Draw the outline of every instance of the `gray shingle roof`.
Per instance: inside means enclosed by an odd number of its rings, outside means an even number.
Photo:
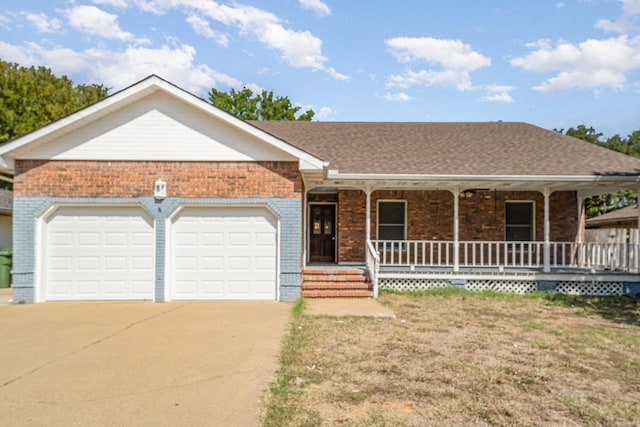
[[[426,123],[422,122],[349,122],[251,121],[253,125],[323,160],[330,162],[330,169],[337,169],[342,173],[413,174],[446,175],[640,175],[640,160],[581,140],[525,123],[505,122]]]

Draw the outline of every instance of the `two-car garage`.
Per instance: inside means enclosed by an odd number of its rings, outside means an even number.
[[[221,299],[244,300],[275,300],[277,296],[278,220],[270,210],[262,206],[198,206],[178,207],[168,219],[154,219],[142,206],[61,206],[54,209],[43,219],[42,236],[41,300],[208,300]],[[166,221],[166,251],[157,251],[156,221]],[[165,275],[164,287],[158,288],[158,271]],[[164,257],[157,257],[155,253],[164,253]]]

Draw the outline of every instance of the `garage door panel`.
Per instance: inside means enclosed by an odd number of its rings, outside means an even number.
[[[94,294],[99,291],[99,282],[96,280],[77,280],[77,293],[81,295],[85,295],[89,296]]]
[[[218,272],[223,271],[224,267],[224,261],[223,257],[219,256],[202,256],[202,268],[209,271],[214,272]]]
[[[100,261],[99,257],[95,256],[89,257],[77,257],[77,271],[83,271],[98,272],[101,270]]]
[[[140,207],[81,207],[65,206],[60,208],[46,221],[44,235],[45,244],[44,271],[45,298],[52,300],[100,300],[153,299],[154,285],[154,238],[153,222]]]
[[[127,236],[126,232],[109,232],[104,234],[105,242],[105,246],[110,247],[119,247],[123,248],[127,246]]]
[[[224,208],[210,207],[190,207],[185,209],[173,220],[171,233],[172,273],[172,299],[276,299],[276,240],[277,221],[266,209],[251,207]],[[256,286],[256,281],[263,281],[260,285]],[[191,259],[187,266],[185,258]]]
[[[214,297],[220,297],[224,295],[224,282],[219,280],[203,280],[203,294]]]

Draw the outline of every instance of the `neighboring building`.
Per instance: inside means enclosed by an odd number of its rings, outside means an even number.
[[[582,201],[589,195],[640,186],[640,160],[525,123],[396,123],[244,122],[154,75],[132,86],[74,114],[0,147],[0,171],[14,174],[14,250],[13,283],[14,301],[145,299],[160,301],[184,299],[241,299],[292,300],[300,297],[303,281],[312,289],[337,290],[340,280],[323,286],[326,271],[337,265],[366,266],[375,293],[378,285],[403,289],[451,284],[474,289],[490,286],[517,290],[587,288],[596,281],[610,293],[628,292],[637,280],[638,259],[598,258],[582,250],[579,223]],[[613,267],[623,275],[602,274]]]
[[[639,221],[638,210],[638,205],[627,206],[627,207],[596,216],[586,220],[586,228],[614,228],[633,229],[637,229]]]
[[[0,249],[8,248],[12,248],[12,219],[13,199],[13,195],[12,191],[4,189],[0,189]]]

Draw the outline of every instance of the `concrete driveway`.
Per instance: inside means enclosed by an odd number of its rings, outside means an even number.
[[[30,305],[0,306],[0,426],[176,426],[180,425],[201,426],[217,425],[250,426],[259,424],[259,401],[277,366],[277,356],[289,317],[290,304],[265,302],[116,303],[50,303]]]

